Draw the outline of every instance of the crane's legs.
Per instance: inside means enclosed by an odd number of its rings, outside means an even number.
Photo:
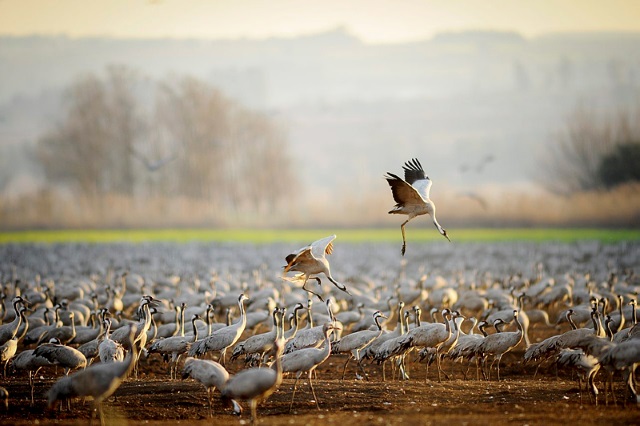
[[[353,357],[354,356],[350,355],[349,356],[344,366],[343,370],[342,379],[340,380],[344,380],[347,366],[350,361]]]
[[[365,370],[363,365],[362,364],[361,360],[360,358],[357,362],[360,369],[365,380],[369,381],[368,375],[367,374]]]
[[[305,275],[305,280],[302,289],[316,296],[320,299],[320,301],[324,303],[324,299],[317,293],[316,293],[309,289],[305,287],[309,277]],[[317,282],[318,286],[321,286],[321,281],[319,277],[313,277]]]
[[[407,219],[406,221],[401,224],[401,229],[403,241],[402,249],[401,250],[402,256],[406,255],[405,254],[406,248],[405,226],[410,220],[411,219]]]
[[[315,402],[318,410],[320,410],[319,403],[312,384],[312,376],[313,372],[315,369],[311,370],[310,369],[308,376],[309,383],[312,393]]]
[[[291,412],[295,396],[297,383],[299,378],[302,373],[303,372],[299,372],[296,376],[296,379],[294,383],[294,389],[293,387],[292,397],[290,405],[289,412]]]
[[[251,424],[254,425],[257,419],[257,399],[255,398],[250,400],[251,418]]]

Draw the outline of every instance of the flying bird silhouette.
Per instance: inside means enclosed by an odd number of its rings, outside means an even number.
[[[415,157],[414,159],[407,161],[403,167],[405,180],[389,172],[385,178],[391,187],[392,195],[397,204],[387,213],[392,214],[403,214],[408,215],[407,220],[401,224],[401,228],[403,240],[402,251],[402,255],[404,256],[406,249],[405,226],[409,221],[418,216],[428,214],[432,217],[433,223],[438,230],[446,239],[450,241],[446,231],[438,222],[435,215],[436,209],[434,204],[429,197],[432,182],[425,173],[423,167]]]

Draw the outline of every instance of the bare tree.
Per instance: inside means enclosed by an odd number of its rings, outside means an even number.
[[[285,135],[273,121],[264,114],[247,109],[223,95],[220,91],[205,82],[189,77],[174,77],[149,85],[136,73],[128,68],[112,66],[107,68],[105,76],[87,75],[76,81],[67,92],[68,107],[64,119],[38,141],[37,156],[51,185],[66,185],[90,201],[106,195],[118,195],[120,200],[144,200],[156,197],[158,202],[174,197],[216,207],[210,211],[233,217],[238,212],[249,218],[259,218],[274,212],[283,198],[292,196],[293,179]],[[151,88],[151,93],[141,93],[141,87]],[[153,107],[144,109],[144,100]]]
[[[604,187],[600,172],[603,159],[612,153],[618,145],[640,140],[640,130],[633,116],[638,111],[628,110],[621,110],[616,115],[603,117],[583,106],[579,106],[570,113],[566,120],[564,128],[556,134],[555,141],[547,155],[542,162],[543,175],[541,180],[553,191],[560,194],[568,194],[578,191],[600,189]]]
[[[95,75],[88,75],[75,82],[66,94],[68,109],[65,119],[38,141],[37,156],[43,167],[45,175],[50,182],[68,184],[86,195],[96,196],[107,191],[104,174],[108,167],[106,152],[108,148],[109,138],[108,122],[105,118],[107,109],[107,102],[104,84]]]

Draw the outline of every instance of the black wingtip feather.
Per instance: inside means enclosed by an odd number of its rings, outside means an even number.
[[[412,158],[411,160],[407,161],[403,167],[405,170],[409,170],[419,172],[421,171],[424,172],[424,170],[421,164],[417,158]]]

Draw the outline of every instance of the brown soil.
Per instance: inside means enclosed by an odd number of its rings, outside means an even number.
[[[317,410],[306,380],[299,382],[292,413],[289,409],[294,380],[286,377],[277,392],[258,407],[258,423],[263,425],[300,424],[318,425],[359,423],[376,425],[389,424],[445,424],[449,425],[516,424],[525,425],[546,424],[639,424],[640,409],[631,403],[624,404],[624,386],[616,382],[617,405],[604,403],[604,383],[597,383],[601,391],[598,406],[585,393],[581,399],[577,381],[569,375],[556,376],[553,366],[542,368],[534,378],[535,367],[521,365],[522,350],[504,356],[500,381],[495,381],[495,371],[491,381],[475,380],[475,366],[470,369],[468,379],[463,379],[463,365],[446,362],[443,367],[454,377],[438,382],[435,367],[429,368],[429,380],[425,381],[425,365],[409,361],[410,381],[391,380],[388,366],[386,381],[382,381],[382,366],[365,364],[370,377],[369,381],[355,379],[355,366],[350,364],[346,380],[340,380],[344,356],[332,356],[319,370],[314,386],[321,408]],[[104,405],[106,424],[140,425],[211,424],[205,389],[192,380],[169,382],[167,367],[157,355],[143,361],[139,379],[128,378]],[[91,413],[91,404],[78,400],[72,402],[72,411],[47,411],[43,395],[56,379],[55,370],[40,374],[45,378],[37,380],[35,405],[30,407],[28,382],[25,378],[9,376],[2,384],[10,393],[9,411],[0,406],[1,424],[86,424]],[[214,423],[233,424],[249,424],[249,407],[243,403],[245,411],[239,418],[233,415],[230,408],[221,403],[217,390],[213,409]],[[227,366],[232,373],[244,367],[241,360]]]

